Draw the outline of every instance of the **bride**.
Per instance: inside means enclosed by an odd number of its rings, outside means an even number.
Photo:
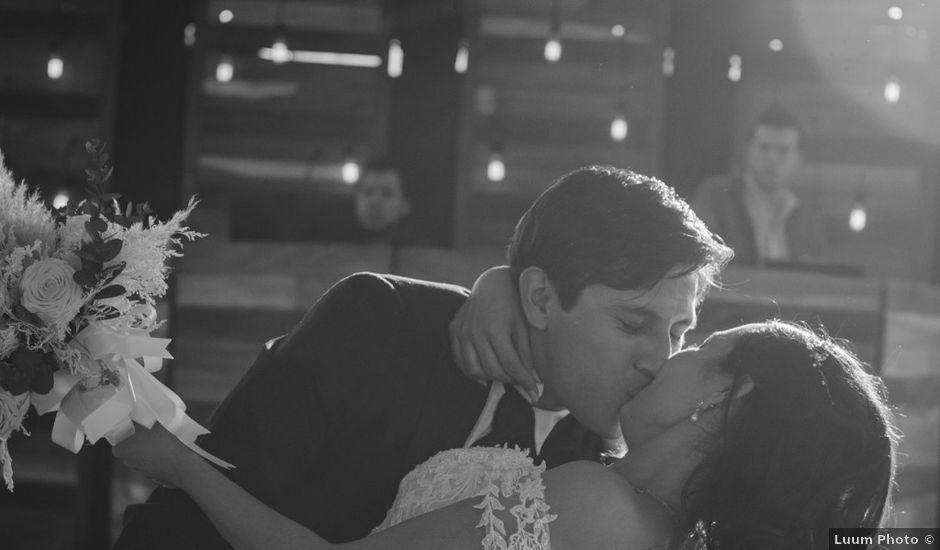
[[[672,356],[649,386],[621,409],[622,434],[630,452],[609,466],[579,460],[546,472],[517,449],[475,448],[442,451],[403,478],[397,498],[384,522],[367,538],[342,545],[354,549],[530,549],[632,548],[827,549],[829,527],[878,527],[888,510],[895,469],[896,437],[880,379],[866,372],[858,359],[837,342],[801,326],[780,321],[767,321],[712,334],[703,344]],[[113,449],[116,457],[159,481],[183,489],[198,503],[225,538],[237,549],[333,548],[331,543],[259,502],[157,425],[151,430],[143,429]]]

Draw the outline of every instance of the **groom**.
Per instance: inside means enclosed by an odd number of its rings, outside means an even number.
[[[211,433],[199,442],[206,450],[238,466],[227,475],[265,503],[336,543],[362,538],[384,519],[403,476],[436,452],[469,444],[518,444],[551,467],[576,459],[600,460],[603,438],[617,438],[620,407],[649,382],[695,320],[697,303],[731,254],[669,187],[656,180],[618,169],[592,167],[567,174],[545,191],[520,220],[510,245],[509,262],[529,329],[536,368],[546,388],[534,409],[514,389],[501,396],[462,376],[454,363],[448,332],[449,322],[468,294],[460,287],[391,276],[362,273],[345,278],[326,293],[289,334],[266,344],[258,359],[212,417]],[[129,507],[116,549],[177,548],[229,548],[199,509],[181,491],[159,487],[146,504]]]

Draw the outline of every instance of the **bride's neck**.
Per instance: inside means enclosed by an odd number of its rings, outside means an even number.
[[[665,503],[675,513],[679,511],[682,491],[687,480],[701,462],[705,455],[699,450],[703,432],[693,425],[685,425],[676,427],[634,447],[629,447],[626,456],[610,466],[637,490],[648,493],[655,499]]]

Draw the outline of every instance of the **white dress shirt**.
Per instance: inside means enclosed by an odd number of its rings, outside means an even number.
[[[786,260],[790,258],[789,247],[787,236],[787,223],[791,214],[798,205],[798,199],[789,189],[783,188],[768,192],[757,185],[751,177],[745,177],[744,198],[746,209],[754,230],[754,240],[759,262],[770,260]]]
[[[491,384],[487,400],[479,417],[464,445],[465,448],[471,446],[491,431],[495,411],[506,390],[505,384],[497,381]],[[532,406],[535,420],[534,433],[535,451],[538,455],[544,442],[556,424],[568,415],[570,411],[566,409],[556,410],[547,410]],[[525,391],[517,386],[513,386],[528,402],[530,398]]]

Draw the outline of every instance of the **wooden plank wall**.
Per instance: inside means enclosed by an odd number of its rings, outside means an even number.
[[[887,303],[884,339],[884,358],[882,374],[887,383],[891,400],[897,407],[897,422],[904,436],[899,449],[901,466],[898,479],[899,489],[895,505],[895,521],[898,526],[912,527],[940,525],[940,421],[940,337],[940,298],[935,287],[892,282],[887,285],[886,298]]]
[[[303,221],[303,205],[352,196],[352,187],[341,181],[341,166],[351,153],[359,163],[387,151],[388,85],[384,67],[357,67],[301,63],[276,64],[257,55],[260,48],[270,46],[278,32],[285,36],[290,49],[366,54],[384,58],[387,47],[386,25],[379,0],[331,1],[204,0],[188,95],[190,104],[185,195],[199,194],[203,209],[213,212],[219,220],[227,220],[235,205],[261,209],[258,223],[285,224]],[[221,62],[231,63],[234,69],[231,81],[219,82],[215,71]],[[229,9],[235,18],[226,24],[219,21],[219,12]],[[228,233],[227,221],[216,227]]]
[[[502,244],[527,204],[556,178],[586,164],[610,164],[655,174],[659,157],[663,102],[662,53],[668,31],[669,2],[603,0],[590,2],[560,1],[480,0],[478,22],[470,39],[471,62],[464,88],[464,129],[457,224],[457,244],[472,246]],[[553,18],[558,19],[562,48],[561,60],[551,63],[543,58],[543,47],[549,35]],[[494,147],[500,147],[507,172],[504,181],[488,181],[486,169]],[[629,126],[628,138],[621,143],[611,140],[610,123],[618,109],[625,113]],[[614,35],[613,26],[620,25],[623,34]]]

